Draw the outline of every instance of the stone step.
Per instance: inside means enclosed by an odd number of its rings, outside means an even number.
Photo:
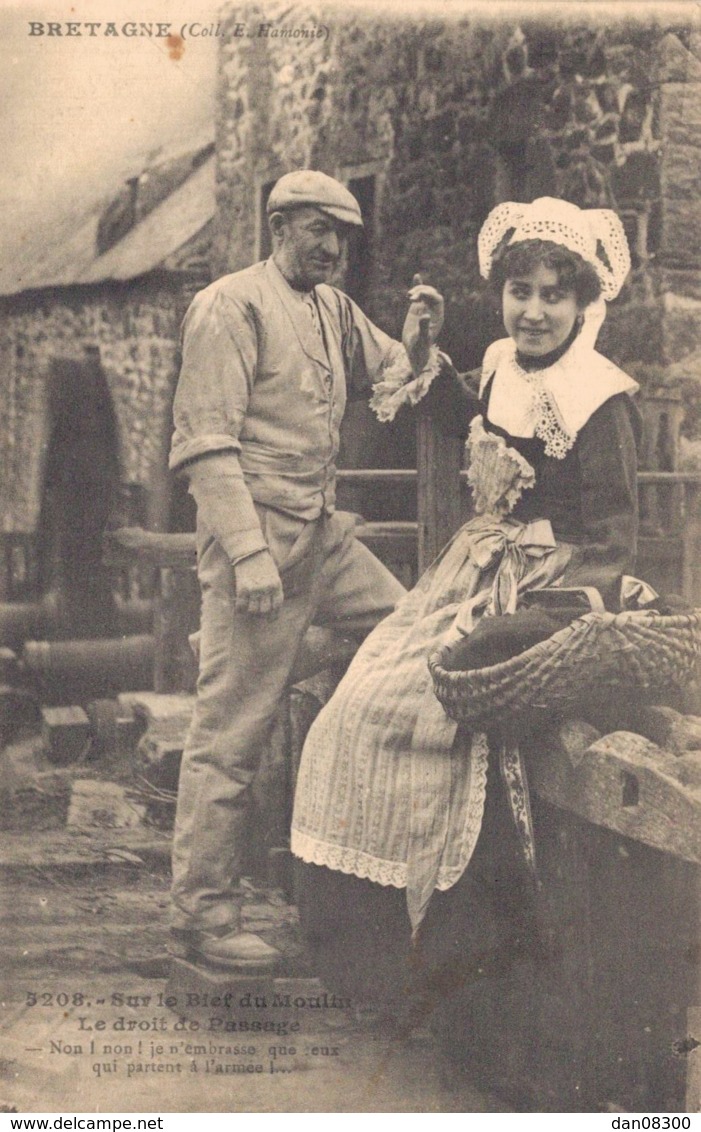
[[[42,723],[42,743],[45,755],[52,764],[61,766],[74,763],[85,757],[90,743],[90,722],[84,709],[76,705],[67,707],[41,707]]]
[[[337,1033],[355,1023],[354,1006],[350,999],[327,992],[319,979],[294,968],[292,962],[281,963],[275,973],[266,975],[221,972],[197,966],[183,960],[173,959],[165,995],[169,1009],[199,1030],[221,1036],[257,1032],[273,1041],[284,1025],[283,1045],[288,1048],[295,1045],[295,1033],[306,1037],[332,1031]],[[293,1051],[286,1063],[291,1068],[308,1068],[307,1063],[301,1064]]]
[[[0,840],[0,870],[5,878],[39,876],[76,878],[96,872],[115,870],[134,870],[146,868],[164,874],[169,870],[171,847],[170,837],[157,831],[142,828],[108,829],[96,828],[90,830],[62,829],[8,834]]]

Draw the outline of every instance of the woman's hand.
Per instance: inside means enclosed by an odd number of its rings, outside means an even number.
[[[430,347],[436,340],[442,327],[444,318],[444,303],[442,295],[434,288],[423,284],[421,276],[417,274],[413,276],[412,287],[408,293],[410,304],[405,320],[402,333],[402,341],[407,353],[415,378],[419,375],[427,365]]]

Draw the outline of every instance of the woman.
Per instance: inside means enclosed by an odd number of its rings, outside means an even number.
[[[489,346],[476,392],[445,363],[428,395],[466,435],[476,516],[462,528],[412,590],[362,645],[334,696],[311,727],[301,760],[292,826],[292,852],[300,859],[298,897],[303,924],[326,979],[352,995],[396,1005],[411,985],[449,993],[460,983],[497,972],[531,941],[529,886],[535,864],[526,779],[517,746],[504,744],[490,754],[486,735],[459,733],[434,696],[426,658],[441,643],[468,644],[477,626],[514,624],[493,619],[519,610],[526,592],[557,587],[596,587],[608,609],[620,608],[622,580],[633,568],[637,524],[636,469],[637,413],[630,396],[638,386],[593,348],[607,300],[616,297],[631,265],[621,221],[609,210],[583,210],[547,197],[528,205],[504,203],[491,212],[478,237],[480,269],[499,296],[508,337]],[[389,381],[377,389],[373,404],[382,420],[425,393],[421,378],[403,385]],[[428,289],[418,290],[417,299],[432,300]]]

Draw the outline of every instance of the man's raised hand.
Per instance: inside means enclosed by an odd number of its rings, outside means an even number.
[[[412,286],[408,293],[410,305],[406,316],[402,333],[402,340],[411,364],[414,375],[418,376],[427,365],[430,347],[436,340],[442,327],[444,318],[444,301],[442,295],[434,288],[423,284],[421,274],[414,274],[412,282]]]

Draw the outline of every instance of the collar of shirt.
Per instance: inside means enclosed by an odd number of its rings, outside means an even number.
[[[310,291],[301,291],[293,288],[280,270],[272,257],[267,262],[267,266],[272,270],[284,289],[288,302],[292,302],[295,307],[303,308],[304,313],[299,315],[310,325],[318,347],[315,353],[320,354],[325,363],[328,370],[333,371],[333,367],[329,351],[329,346],[326,333],[322,324],[322,320],[315,288]]]
[[[272,255],[267,262],[267,267],[274,272],[283,285],[287,292],[298,302],[303,303],[310,298],[314,296],[315,292],[314,288],[310,291],[301,291],[293,287],[286,278],[276,263]]]

